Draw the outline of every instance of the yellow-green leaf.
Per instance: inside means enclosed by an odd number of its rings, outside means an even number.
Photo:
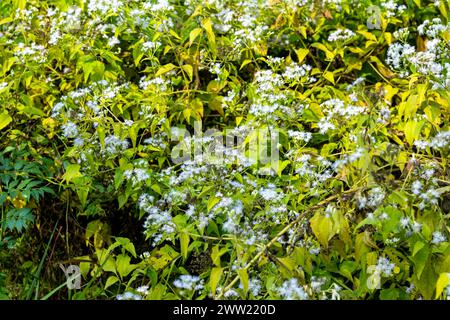
[[[12,117],[5,111],[4,112],[0,114],[0,130],[2,130],[4,128],[12,121]]]
[[[79,170],[80,170],[80,165],[76,164],[71,164],[67,166],[66,171],[62,178],[68,183],[73,179],[77,177],[81,177],[82,175]]]
[[[248,64],[254,62],[250,59],[247,59],[243,61],[241,65],[239,70],[240,70],[245,66]]]
[[[118,281],[120,280],[115,276],[111,276],[109,277],[108,277],[107,281],[106,281],[104,289],[106,290],[109,287]]]
[[[249,279],[247,269],[239,269],[238,272],[239,277],[241,281],[243,287],[244,293],[246,296],[248,289]]]
[[[223,271],[223,269],[219,267],[215,267],[211,269],[210,280],[211,293],[214,295],[215,295],[216,289],[222,275]]]
[[[215,35],[213,31],[211,20],[208,18],[203,21],[202,26],[205,29],[207,36],[210,48],[212,51],[215,56],[216,49],[216,46]]]
[[[405,125],[404,130],[406,140],[411,146],[414,142],[414,141],[418,139],[424,123],[423,121],[409,120]]]
[[[190,81],[192,81],[193,75],[193,67],[190,65],[183,65],[182,68],[187,74],[189,78]]]
[[[437,281],[436,286],[436,295],[435,297],[437,300],[442,293],[445,287],[449,286],[450,284],[450,273],[441,273]]]
[[[332,83],[335,84],[334,76],[332,72],[328,71],[326,71],[323,73],[323,77]]]
[[[300,48],[301,49],[296,49],[295,51],[298,58],[298,62],[300,63],[304,60],[307,55],[308,55],[309,51],[308,49]]]
[[[202,33],[202,29],[200,28],[196,28],[192,30],[189,35],[189,45],[191,46],[192,44],[198,36]]]
[[[157,77],[174,69],[176,66],[171,63],[169,63],[165,65],[158,69],[157,73],[154,75]]]
[[[314,234],[317,238],[320,244],[326,247],[328,246],[328,241],[332,238],[334,234],[333,229],[333,224],[331,218],[332,217],[327,217],[323,215],[319,212],[317,212],[310,221],[310,223],[312,230]]]
[[[185,232],[182,232],[180,235],[180,248],[183,259],[187,259],[188,249],[190,239],[189,235]]]

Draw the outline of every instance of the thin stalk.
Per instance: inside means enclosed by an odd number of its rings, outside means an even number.
[[[35,287],[37,288],[36,291],[36,295],[38,291],[38,287],[39,277],[43,268],[45,260],[47,256],[48,252],[51,242],[52,241],[59,221],[57,221],[53,229],[52,233],[48,242],[42,258],[35,274],[31,285],[28,291],[26,298],[26,300],[30,300],[33,293]]]
[[[263,247],[263,249],[256,254],[253,259],[250,260],[242,270],[246,270],[250,268],[253,264],[257,262],[260,258],[272,245],[276,243],[279,238],[287,232],[294,226],[307,216],[307,214],[323,206],[345,194],[352,193],[356,192],[356,189],[351,189],[343,192],[337,195],[331,196],[316,204],[308,208],[300,215],[279,232],[276,236]],[[225,288],[225,289],[220,292],[216,299],[221,299],[225,293],[231,289],[239,280],[239,275],[236,275],[232,281]]]

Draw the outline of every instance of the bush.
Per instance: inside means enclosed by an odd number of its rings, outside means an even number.
[[[0,295],[11,298],[138,299],[444,299],[450,297],[450,174],[449,165],[450,139],[450,42],[449,5],[444,1],[355,1],[259,0],[245,1],[5,0],[0,3],[0,88],[1,172]],[[64,281],[73,270],[82,277],[80,286],[65,288]],[[10,267],[16,256],[28,263],[20,270]]]

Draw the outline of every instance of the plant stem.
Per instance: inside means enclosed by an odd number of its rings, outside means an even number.
[[[264,246],[262,250],[255,255],[253,259],[250,260],[242,270],[246,270],[250,268],[254,263],[258,261],[261,256],[283,235],[288,231],[295,225],[303,219],[307,217],[307,213],[309,213],[323,206],[345,194],[353,193],[357,191],[357,189],[350,189],[339,194],[331,196],[316,204],[308,208],[300,215],[279,232],[275,237]],[[239,274],[233,279],[228,286],[225,287],[216,298],[218,300],[222,298],[224,294],[234,286],[239,280]]]

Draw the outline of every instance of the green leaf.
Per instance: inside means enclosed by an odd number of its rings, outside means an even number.
[[[2,130],[4,128],[12,121],[12,117],[5,111],[4,112],[0,114],[0,130]]]
[[[356,32],[362,35],[368,40],[372,41],[377,42],[377,37],[371,33],[366,31],[358,31]]]
[[[62,178],[68,183],[75,178],[83,176],[82,175],[80,172],[80,165],[76,164],[71,164],[67,166],[66,171]]]
[[[207,210],[210,211],[221,199],[217,197],[212,197],[214,198],[210,198],[207,203]]]
[[[157,77],[168,72],[172,70],[177,67],[174,64],[170,63],[167,64],[158,69],[157,73],[154,75]]]
[[[400,296],[400,290],[397,288],[391,288],[389,289],[385,289],[381,290],[380,295],[380,300],[398,300]]]
[[[119,279],[115,276],[109,276],[107,280],[104,287],[105,290],[109,287],[115,283],[119,281]]]
[[[424,245],[421,249],[417,251],[413,258],[417,278],[420,279],[423,271],[424,271],[425,265],[427,264],[430,251],[428,245]]]
[[[438,279],[438,277],[434,271],[434,267],[432,263],[428,262],[424,268],[423,273],[419,279],[416,272],[414,275],[414,282],[419,292],[423,297],[424,300],[431,300],[435,292],[436,283]]]
[[[358,264],[352,261],[345,261],[341,264],[340,269],[340,273],[344,276],[351,281],[353,281],[352,273],[355,271],[358,266]]]
[[[333,84],[335,84],[334,76],[332,72],[328,71],[326,71],[323,73],[323,77],[327,80],[331,82]]]
[[[247,295],[248,289],[249,279],[247,269],[239,269],[238,272],[239,277],[241,281],[243,288],[245,297]]]
[[[182,256],[184,260],[187,258],[188,250],[189,243],[190,239],[189,235],[185,232],[181,232],[180,235],[180,248]]]
[[[300,48],[301,49],[296,49],[295,51],[298,58],[298,62],[301,63],[302,63],[305,58],[309,53],[309,51],[308,49]]]
[[[5,224],[6,228],[12,231],[15,229],[19,232],[21,232],[26,229],[29,223],[33,222],[34,218],[32,214],[31,213],[31,209],[29,208],[23,208],[19,209],[13,209],[8,211],[6,215]]]
[[[333,237],[334,234],[333,229],[333,224],[331,218],[332,217],[327,217],[322,214],[319,212],[317,212],[310,221],[310,224],[313,232],[322,246],[327,247],[328,245],[329,240]]]
[[[130,239],[122,237],[115,237],[116,241],[126,250],[129,252],[136,258],[137,254],[136,253],[134,244],[130,241]]]
[[[81,205],[83,209],[85,208],[89,191],[89,187],[87,186],[80,186],[76,188],[76,192],[79,198]]]
[[[157,270],[161,269],[168,265],[172,260],[179,256],[179,253],[175,251],[171,246],[165,245],[164,247],[160,249],[153,252],[151,258],[150,256],[149,261],[152,267]]]
[[[239,69],[240,70],[248,64],[253,62],[253,60],[249,59],[247,59],[243,61]]]
[[[418,252],[425,246],[425,243],[421,241],[417,241],[414,245],[414,247],[412,253],[412,257],[414,257],[417,253]]]
[[[216,44],[214,31],[213,31],[211,19],[208,18],[208,19],[203,20],[202,25],[202,26],[205,30],[207,35],[209,45],[212,52],[215,57],[216,53]]]
[[[191,46],[195,40],[202,32],[202,28],[196,28],[192,30],[189,35],[189,45]]]
[[[211,269],[210,280],[211,293],[214,295],[215,295],[217,286],[219,282],[223,272],[223,269],[219,267],[215,267]]]
[[[436,286],[436,294],[435,298],[438,299],[442,293],[444,289],[445,288],[450,285],[450,273],[441,273],[437,281]]]
[[[328,60],[332,60],[334,58],[335,54],[329,50],[326,46],[321,43],[313,43],[311,46],[316,48],[326,53],[326,57]]]
[[[405,125],[404,130],[406,141],[411,145],[419,138],[422,128],[425,123],[424,121],[409,120]]]
[[[130,264],[131,258],[128,256],[124,254],[121,254],[117,256],[116,261],[116,269],[120,276],[123,277],[127,276],[131,271],[137,267],[138,266],[132,265]]]
[[[193,77],[193,67],[191,65],[185,64],[187,65],[183,65],[182,68],[187,74],[189,78],[190,81],[192,81]]]

